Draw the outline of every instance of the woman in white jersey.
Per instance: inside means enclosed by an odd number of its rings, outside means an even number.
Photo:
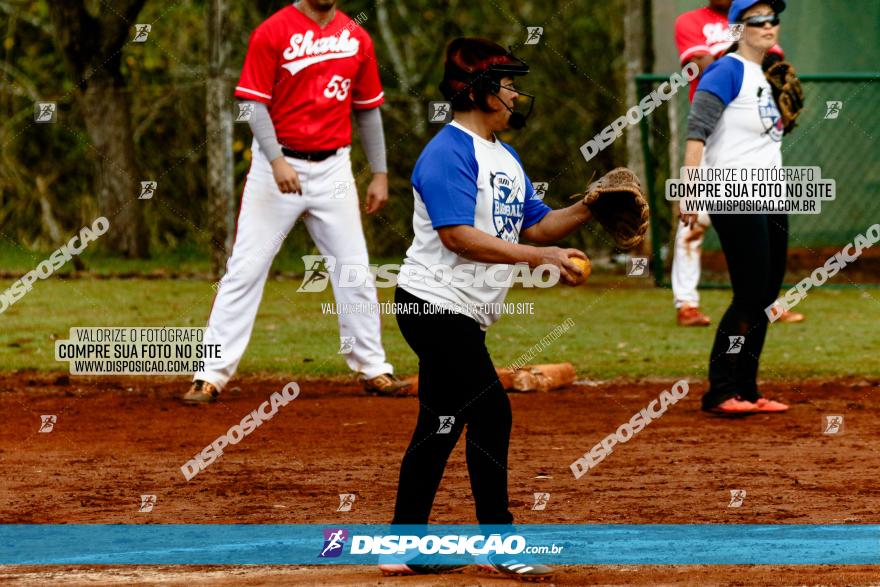
[[[454,120],[439,131],[422,152],[411,175],[414,194],[413,240],[400,273],[395,301],[411,311],[396,314],[402,334],[419,359],[419,412],[415,431],[402,462],[393,524],[427,524],[446,463],[466,424],[467,463],[479,524],[509,524],[514,520],[508,506],[508,448],[512,419],[510,402],[499,381],[485,343],[486,329],[500,317],[497,307],[504,301],[510,282],[511,264],[522,263],[534,268],[547,263],[558,268],[563,280],[569,283],[579,270],[568,258],[585,256],[580,250],[518,244],[521,235],[535,243],[553,243],[578,229],[592,217],[588,209],[581,203],[553,211],[538,198],[515,150],[495,137],[495,132],[524,126],[527,116],[514,111],[515,100],[524,93],[513,88],[513,77],[527,74],[528,66],[498,45],[485,39],[459,38],[448,45],[442,91],[452,105]],[[489,558],[487,566],[505,575],[536,579],[549,577],[551,570],[543,565]],[[437,567],[411,564],[381,566],[384,573],[413,573],[440,572]],[[451,283],[436,274],[439,266],[460,277]]]
[[[706,69],[697,88],[688,121],[685,166],[755,168],[780,167],[783,124],[761,65],[767,51],[778,42],[779,14],[786,7],[783,0],[733,0],[728,17],[729,22],[745,24],[736,51],[716,61]],[[733,290],[733,299],[717,329],[709,366],[709,388],[702,398],[702,410],[724,414],[740,414],[785,412],[788,405],[762,397],[756,384],[759,362],[769,322],[764,310],[775,301],[783,280],[787,253],[788,219],[786,214],[747,214],[710,214],[726,258]],[[682,221],[691,225],[695,220],[695,214],[682,215]]]

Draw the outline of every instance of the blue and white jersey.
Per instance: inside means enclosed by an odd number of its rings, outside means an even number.
[[[540,221],[551,210],[537,196],[517,154],[510,146],[497,139],[489,141],[475,134],[454,121],[444,127],[425,147],[416,163],[412,177],[414,200],[413,228],[414,240],[407,254],[397,282],[408,292],[428,302],[446,307],[457,306],[459,312],[470,316],[485,329],[501,316],[485,305],[503,303],[512,279],[512,267],[508,265],[494,265],[472,261],[451,251],[444,246],[437,231],[441,226],[468,225],[511,243],[517,243],[521,231]],[[469,278],[486,272],[504,277],[505,287],[494,287]],[[450,280],[449,275],[462,276]]]
[[[706,91],[718,97],[726,106],[715,129],[706,141],[702,164],[706,167],[778,167],[782,165],[781,148],[783,129],[781,117],[772,95],[771,88],[759,64],[744,59],[737,54],[729,54],[710,65],[705,71],[697,87],[697,91]]]

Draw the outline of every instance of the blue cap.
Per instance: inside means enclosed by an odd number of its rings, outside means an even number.
[[[763,3],[770,5],[774,12],[778,14],[785,10],[786,4],[785,0],[733,0],[728,13],[728,23],[741,22],[741,14],[756,4]]]

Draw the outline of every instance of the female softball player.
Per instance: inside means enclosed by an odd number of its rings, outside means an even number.
[[[523,127],[528,116],[514,110],[515,101],[524,93],[513,87],[513,77],[527,74],[529,66],[495,43],[479,38],[458,38],[448,46],[441,92],[452,103],[453,121],[440,130],[421,153],[412,176],[414,199],[413,225],[415,236],[400,272],[395,301],[410,312],[396,314],[400,331],[419,359],[419,414],[411,442],[402,461],[393,524],[426,524],[450,453],[467,424],[466,456],[479,524],[512,524],[513,517],[508,507],[508,448],[512,419],[510,403],[498,379],[485,341],[486,329],[500,317],[492,306],[504,301],[510,281],[503,287],[445,284],[430,268],[443,265],[457,275],[474,275],[484,270],[505,270],[511,274],[511,264],[554,265],[567,284],[580,272],[569,257],[586,258],[580,250],[518,244],[521,235],[539,244],[562,239],[592,218],[589,209],[580,203],[554,212],[538,198],[515,150],[495,137],[496,131]],[[551,576],[549,567],[488,559],[492,569],[506,575],[535,580]],[[381,565],[386,574],[438,572],[437,568],[400,565]]]
[[[731,0],[708,0],[708,5],[683,13],[676,19],[674,35],[682,67],[691,62],[698,66],[701,73],[713,62],[728,52],[732,45],[728,22]],[[677,310],[677,322],[679,326],[709,326],[712,320],[700,311],[698,286],[701,272],[701,255],[705,231],[710,225],[709,214],[701,211],[692,229],[683,225],[675,234],[671,279],[674,304]],[[784,52],[778,44],[769,49],[762,65],[765,70],[774,62],[784,59]],[[803,321],[804,315],[780,308],[778,323],[795,323]],[[689,99],[692,103],[699,79],[691,81]]]
[[[766,53],[778,41],[779,15],[785,8],[784,0],[733,0],[729,15],[730,23],[745,23],[737,49],[707,67],[697,88],[688,121],[685,166],[757,168],[780,167],[783,123],[769,84],[762,70],[762,62]],[[768,324],[765,308],[775,301],[783,280],[787,253],[788,219],[786,214],[713,214],[710,218],[718,233],[727,262],[733,289],[733,298],[717,329],[709,366],[709,389],[701,400],[704,411],[727,414],[745,414],[761,412],[785,412],[788,405],[761,397],[757,387],[757,373]],[[692,227],[696,214],[682,214],[682,221]]]

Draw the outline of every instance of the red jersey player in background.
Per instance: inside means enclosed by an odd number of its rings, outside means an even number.
[[[725,54],[734,42],[729,29],[728,14],[732,0],[709,0],[708,5],[682,14],[675,20],[675,42],[679,52],[679,61],[683,66],[690,62],[697,64],[701,73],[714,61]],[[773,46],[768,53],[780,59],[785,57],[779,44]],[[692,101],[696,87],[699,81],[699,77],[691,81],[689,100]]]
[[[361,310],[356,313],[339,312],[341,348],[349,367],[359,374],[366,391],[380,395],[400,395],[410,386],[394,377],[382,346],[379,314],[369,310],[378,306],[361,221],[358,197],[349,157],[352,131],[352,109],[373,175],[366,194],[366,213],[376,213],[388,200],[385,145],[380,112],[383,96],[372,39],[362,27],[335,7],[335,0],[302,0],[275,13],[257,27],[251,36],[241,77],[234,93],[251,111],[248,122],[253,132],[252,161],[242,199],[234,247],[212,308],[203,344],[220,346],[220,356],[208,358],[183,399],[189,403],[213,402],[235,372],[249,340],[272,261],[295,222],[302,217],[309,233],[325,260],[306,267],[307,276],[299,290],[315,285],[323,290],[329,277],[338,306]],[[354,286],[338,284],[343,267],[358,268],[363,281]],[[296,325],[296,305],[290,305],[290,317]]]
[[[732,0],[709,0],[706,6],[683,13],[675,21],[674,37],[682,66],[692,62],[698,66],[701,74],[713,62],[728,52],[735,41],[729,30],[728,15]],[[692,227],[679,225],[676,235],[671,273],[672,288],[677,315],[677,321],[680,326],[709,326],[711,319],[700,311],[698,288],[701,270],[701,252],[705,230],[710,224],[709,214],[701,213]],[[777,43],[768,51],[764,65],[765,70],[774,62],[783,59],[784,53]],[[786,311],[779,318],[779,322],[798,322],[804,319],[802,314]],[[700,77],[696,77],[690,84],[689,101],[693,99]]]

